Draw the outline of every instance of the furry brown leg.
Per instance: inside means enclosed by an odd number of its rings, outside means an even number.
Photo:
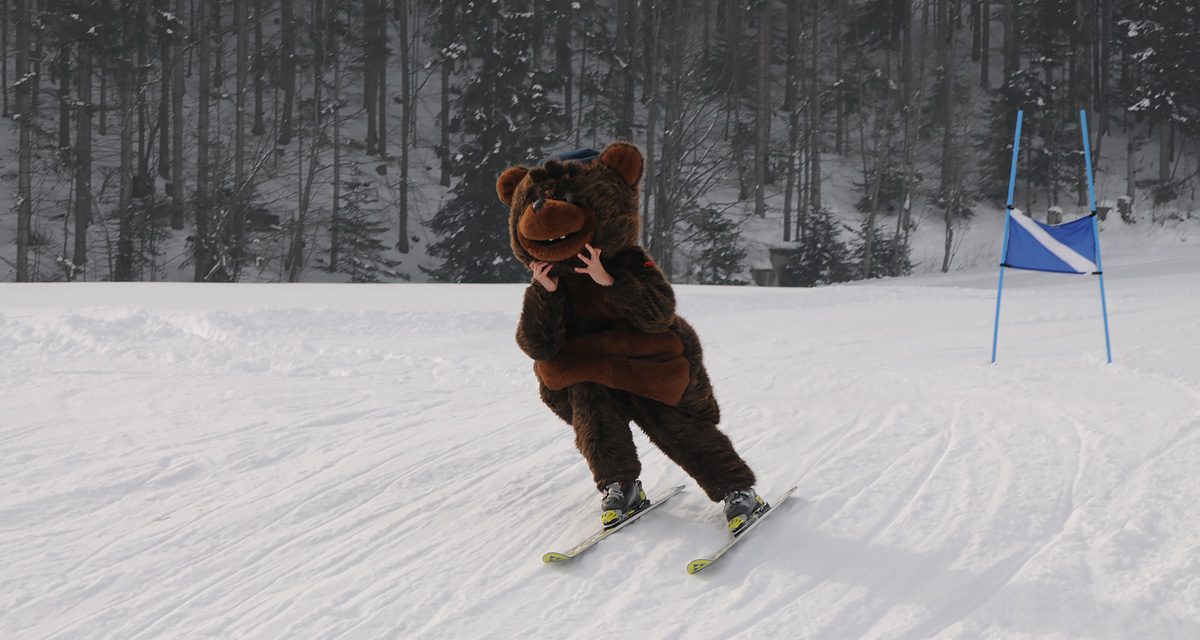
[[[630,419],[624,398],[620,394],[595,383],[580,383],[569,387],[569,397],[572,410],[572,425],[576,434],[576,445],[591,469],[598,491],[614,481],[626,484],[638,478],[641,468],[629,423]]]
[[[755,482],[755,474],[736,452],[729,438],[719,430],[714,422],[707,420],[705,414],[713,414],[716,406],[694,413],[647,399],[636,398],[634,402],[634,419],[657,447],[695,479],[707,496],[716,503],[731,491],[751,488]]]
[[[573,423],[573,410],[570,401],[570,389],[566,388],[558,390],[554,390],[550,389],[544,384],[539,383],[539,394],[544,403],[561,419],[569,425]]]

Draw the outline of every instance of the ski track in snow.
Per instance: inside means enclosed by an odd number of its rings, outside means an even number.
[[[598,499],[570,431],[539,402],[529,363],[512,342],[521,291],[516,285],[280,286],[109,285],[74,287],[1,285],[0,558],[0,637],[23,639],[131,638],[462,638],[521,637],[792,638],[1200,638],[1200,390],[1200,259],[1184,255],[1106,259],[1116,362],[1105,366],[1095,280],[1013,272],[1006,291],[998,366],[987,365],[995,273],[973,273],[811,290],[679,288],[680,310],[700,332],[727,432],[759,475],[759,489],[769,497],[798,481],[799,493],[747,543],[701,575],[686,576],[685,563],[719,546],[725,535],[719,510],[635,429],[650,492],[684,482],[685,494],[566,566],[542,566],[541,553],[570,546],[598,526]]]

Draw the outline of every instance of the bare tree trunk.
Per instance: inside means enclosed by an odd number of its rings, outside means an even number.
[[[615,110],[618,115],[615,131],[619,139],[629,140],[633,138],[635,86],[635,65],[633,60],[636,53],[635,39],[636,35],[636,0],[618,0],[617,50],[623,59],[619,71],[618,105]]]
[[[75,227],[74,248],[72,260],[73,268],[82,271],[87,261],[87,230],[90,223],[91,213],[92,138],[91,119],[92,115],[91,66],[91,52],[86,45],[78,47],[77,88],[79,103],[77,109],[75,168],[75,208],[74,215]]]
[[[9,25],[10,21],[9,14],[11,1],[5,0],[0,3],[0,95],[3,101],[2,110],[2,117],[6,118],[10,117],[9,98],[8,68],[9,54]]]
[[[1019,0],[1007,0],[1007,6],[1005,7],[1003,28],[1005,37],[1004,44],[1004,75],[1006,80],[1020,69],[1020,34],[1016,24],[1016,13]]]
[[[173,85],[172,89],[173,153],[171,164],[173,205],[171,223],[172,228],[178,230],[184,227],[184,210],[185,194],[183,174],[183,116],[184,70],[183,58],[185,31],[181,28],[176,28],[172,37],[173,45],[173,59],[174,63],[172,67]],[[175,0],[175,14],[180,22],[185,14],[184,0]]]
[[[990,91],[990,42],[991,8],[991,0],[982,0],[980,19],[981,23],[980,64],[980,87],[986,91]]]
[[[980,0],[970,0],[969,19],[972,32],[972,40],[971,57],[972,61],[978,62],[981,58],[982,38],[982,20],[980,8]]]
[[[558,0],[559,18],[556,22],[554,39],[555,47],[555,75],[559,77],[563,84],[563,91],[564,113],[566,130],[570,131],[573,127],[573,81],[571,35],[571,10],[572,0]],[[618,26],[618,38],[622,37],[624,30]],[[618,20],[622,20],[623,16],[618,16]]]
[[[30,282],[28,255],[31,232],[32,208],[32,144],[33,120],[36,114],[35,97],[30,78],[34,31],[31,26],[31,0],[17,0],[15,23],[17,57],[16,108],[19,115],[19,159],[17,205],[18,218],[17,229],[17,263],[16,282]]]
[[[366,154],[375,154],[379,138],[377,114],[378,104],[377,92],[379,75],[376,66],[376,55],[374,50],[377,39],[378,3],[383,0],[364,0],[362,14],[363,22],[362,26],[363,40],[363,97],[364,105],[367,115],[367,131],[365,140]]]
[[[842,88],[844,84],[842,54],[842,44],[845,20],[845,6],[846,0],[836,0],[837,20],[834,38],[835,48],[835,92],[834,96],[836,112],[835,135],[835,152],[839,154],[845,153],[848,145],[847,136],[845,101],[842,95]]]
[[[669,55],[662,56],[668,67],[664,116],[661,152],[658,167],[656,185],[656,201],[654,213],[654,246],[660,251],[657,260],[660,267],[670,280],[673,272],[673,227],[678,214],[677,189],[683,144],[682,104],[684,47],[686,40],[687,22],[683,17],[682,0],[671,0],[668,15],[673,26],[671,42],[665,47]],[[656,26],[661,26],[663,17],[661,10],[656,10]],[[656,37],[663,38],[663,32],[656,27]],[[659,57],[658,45],[654,56]]]
[[[236,83],[234,173],[233,198],[230,205],[232,217],[232,232],[228,241],[232,243],[232,269],[227,270],[227,274],[235,281],[239,278],[243,261],[245,257],[245,202],[249,192],[248,181],[245,170],[246,94],[248,90],[247,67],[247,60],[250,55],[250,40],[248,32],[246,5],[247,0],[233,0],[234,18],[237,36],[236,40]]]
[[[756,135],[755,154],[755,216],[766,217],[765,193],[767,177],[768,154],[770,139],[770,108],[769,101],[771,24],[770,3],[764,2],[759,5],[757,33],[759,47],[758,60],[755,130]],[[672,52],[672,58],[678,57],[679,52]],[[674,29],[680,29],[682,25],[676,25]]]
[[[27,85],[29,90],[27,119],[31,127],[28,149],[31,155],[30,163],[33,159],[31,150],[36,143],[35,137],[38,130],[37,122],[40,117],[40,105],[43,53],[43,38],[35,33],[29,36],[29,44],[27,72],[17,81]],[[26,0],[25,19],[22,26],[26,29],[33,31],[36,27],[36,17],[41,15],[43,5],[41,0]],[[27,200],[27,243],[33,241],[32,192],[30,188]],[[34,280],[38,278],[40,270],[36,261],[32,266],[33,270],[29,275],[29,279]],[[64,223],[69,219],[70,215],[63,215]],[[35,251],[35,262],[40,252]],[[64,244],[63,255],[65,256],[66,249]]]
[[[59,112],[58,129],[58,146],[65,156],[71,147],[70,136],[71,107],[70,84],[70,48],[64,44],[60,49],[53,68],[59,82],[58,91]]]
[[[135,38],[137,42],[137,64],[135,76],[137,85],[135,90],[138,120],[138,169],[133,188],[134,199],[148,196],[153,191],[153,183],[150,174],[149,158],[153,144],[153,134],[147,141],[148,117],[147,97],[149,81],[148,70],[149,66],[148,51],[150,35],[148,24],[149,18],[150,0],[139,0],[138,7]]]
[[[378,119],[378,137],[377,148],[378,154],[382,159],[387,157],[387,113],[388,95],[387,90],[388,44],[388,24],[385,0],[379,0],[378,9],[378,23],[376,29],[375,58],[375,64],[378,75],[376,91],[378,103],[377,115]]]
[[[211,82],[210,73],[211,51],[210,14],[211,0],[199,0],[198,71],[198,80],[197,173],[195,225],[196,231],[193,245],[194,267],[193,281],[199,282],[207,280],[212,269],[210,252],[211,242],[209,226],[210,214],[209,181],[209,115]]]
[[[657,31],[657,18],[662,10],[658,4],[648,8],[645,15],[649,17],[649,24],[642,23],[644,31],[652,41],[646,52],[645,68],[651,71],[646,77],[643,93],[643,97],[647,102],[647,140],[644,176],[643,227],[643,243],[650,246],[653,258],[661,264],[664,249],[658,241],[657,237],[651,239],[650,232],[651,225],[657,225],[657,210],[653,219],[650,215],[650,202],[654,191],[658,167],[655,158],[656,135],[658,126],[658,75],[656,67],[658,42]]]
[[[816,211],[822,209],[820,156],[821,152],[821,113],[820,104],[821,100],[820,81],[819,47],[820,33],[820,5],[814,2],[812,9],[811,55],[810,120],[809,140],[810,144],[810,166],[811,174],[809,179],[810,195],[810,209]]]
[[[957,190],[956,164],[952,138],[954,118],[953,112],[954,56],[951,50],[953,42],[953,28],[949,21],[949,0],[939,0],[939,22],[942,30],[937,36],[938,44],[943,71],[942,94],[944,115],[943,132],[941,184],[944,210],[945,233],[944,254],[941,269],[943,273],[949,272],[953,243],[953,220],[958,197]]]
[[[915,118],[918,107],[914,104],[916,100],[916,87],[918,83],[913,74],[912,0],[904,0],[904,21],[902,25],[902,68],[901,79],[902,91],[901,98],[903,102],[900,111],[903,118],[903,132],[905,179],[903,185],[903,200],[901,212],[897,217],[897,236],[907,243],[908,234],[911,227],[911,208],[914,186],[916,182],[916,172],[913,151],[918,133]],[[898,261],[901,255],[897,251],[896,257]]]
[[[291,245],[287,261],[289,283],[299,282],[305,260],[307,216],[311,203],[311,194],[314,187],[321,138],[320,121],[322,95],[321,90],[325,59],[325,48],[322,42],[322,30],[320,21],[323,17],[322,0],[315,0],[312,12],[313,19],[312,32],[314,36],[313,74],[312,127],[310,139],[310,154],[307,181],[301,180],[300,200],[296,219],[293,223]],[[386,20],[386,10],[382,0],[377,0],[374,7],[377,11],[375,17],[380,20]],[[302,150],[298,157],[303,160]]]
[[[328,272],[333,273],[338,270],[340,230],[341,166],[341,127],[340,98],[341,70],[338,41],[331,35],[329,41],[333,72],[332,96],[333,158],[333,177],[331,210],[329,263],[327,267]],[[402,39],[406,28],[404,24],[407,17],[406,0],[396,0],[395,15],[401,22]],[[332,0],[331,5],[330,27],[333,32],[335,22],[339,21],[339,0]],[[402,126],[402,139],[407,139],[408,126]],[[406,68],[401,76],[407,80],[408,74]],[[407,158],[407,147],[402,152],[402,158]],[[402,182],[405,172],[405,162],[402,166]],[[403,226],[404,205],[402,204],[402,224]],[[402,61],[406,53],[402,52]],[[403,229],[400,236],[404,238]]]
[[[212,0],[212,25],[214,29],[214,55],[212,73],[212,88],[219,92],[225,81],[225,63],[224,28],[222,16],[222,4],[229,0]],[[291,0],[281,0],[281,4],[286,1]]]
[[[1072,109],[1070,114],[1063,114],[1068,118],[1073,116],[1081,109],[1090,109],[1094,103],[1092,75],[1092,46],[1093,34],[1092,27],[1094,15],[1089,8],[1085,8],[1084,0],[1076,0],[1074,8],[1076,23],[1081,27],[1072,33],[1072,40],[1074,45],[1071,63],[1073,92],[1070,97]],[[1086,206],[1088,202],[1087,180],[1083,172],[1077,172],[1076,187],[1076,206]]]
[[[403,254],[409,253],[408,206],[410,135],[410,128],[407,124],[412,116],[412,102],[410,78],[411,59],[409,45],[409,22],[407,0],[397,0],[396,11],[400,44],[401,80],[401,94],[400,99],[403,110],[401,132],[401,140],[399,188],[399,210],[397,251]]]
[[[453,10],[454,4],[451,0],[441,0],[441,13],[439,21],[439,42],[442,48],[441,64],[440,109],[439,123],[440,127],[440,186],[449,187],[451,178],[449,129],[451,116],[449,95],[451,74],[453,70],[453,60],[448,53],[447,49],[451,43],[453,28],[454,16]]]
[[[407,9],[410,16],[408,20],[409,28],[409,105],[419,104],[419,92],[424,83],[418,82],[424,59],[417,55],[419,45],[427,40],[422,31],[427,19],[422,14],[423,3],[412,2]],[[408,115],[409,140],[415,140],[417,135],[416,123],[417,119],[417,111],[409,108]],[[398,4],[402,0],[393,0]],[[419,65],[418,60],[423,60]]]
[[[160,83],[160,96],[158,118],[159,152],[158,157],[158,172],[162,179],[170,181],[170,143],[168,133],[170,129],[170,111],[171,99],[170,95],[172,63],[174,64],[171,45],[172,37],[167,34],[174,27],[169,21],[169,0],[157,0],[156,8],[159,13],[159,27],[158,38],[161,64]]]
[[[1171,175],[1171,160],[1172,156],[1171,149],[1171,142],[1172,124],[1169,118],[1163,116],[1158,123],[1159,143],[1159,160],[1158,164],[1159,172],[1158,180],[1160,185],[1164,185],[1170,181]]]
[[[574,128],[575,147],[581,146],[581,136],[584,129],[583,124],[584,120],[583,111],[585,100],[584,90],[586,86],[584,82],[587,76],[588,51],[587,44],[587,38],[583,37],[578,47],[580,60],[578,91],[578,97],[576,101],[576,116],[575,121],[580,125]],[[588,19],[585,13],[581,32],[586,36],[588,32]],[[595,124],[593,120],[591,132],[595,133]]]
[[[133,110],[134,106],[133,87],[135,81],[133,67],[126,61],[122,61],[117,64],[116,75],[121,136],[120,149],[120,193],[118,207],[118,241],[117,256],[113,279],[117,281],[129,281],[133,279],[133,260],[134,256],[132,220],[133,164]],[[127,46],[130,42],[129,23],[122,22],[122,46]]]
[[[1102,138],[1109,131],[1109,104],[1111,73],[1111,64],[1113,40],[1111,31],[1113,18],[1113,0],[1102,0],[1101,14],[1100,55],[1099,73],[1100,77],[1098,138]]]
[[[99,122],[98,131],[99,135],[103,136],[107,135],[107,114],[108,110],[107,105],[107,70],[106,59],[101,57],[99,61],[99,67],[100,95],[97,109]]]
[[[874,239],[876,234],[875,228],[879,210],[881,185],[886,163],[891,151],[891,138],[894,130],[891,124],[891,103],[890,98],[884,102],[883,110],[876,117],[876,134],[874,168],[869,192],[870,208],[866,224],[866,232],[864,240],[863,258],[860,267],[860,278],[865,279],[871,278],[874,273]],[[884,129],[880,138],[880,126]]]
[[[1127,131],[1126,160],[1126,194],[1129,198],[1133,207],[1136,203],[1136,171],[1137,167],[1136,160],[1136,153],[1137,145],[1135,132],[1136,126],[1136,122],[1133,126],[1129,127]]]
[[[652,67],[656,63],[654,51],[658,44],[658,29],[655,16],[661,12],[660,2],[641,0],[639,3],[642,14],[640,21],[642,36],[643,51],[642,60],[644,77],[649,78],[656,70]],[[650,101],[650,88],[648,82],[643,85],[642,101],[645,103]]]
[[[783,216],[784,230],[784,242],[791,241],[792,237],[791,223],[792,219],[793,190],[797,182],[797,174],[799,131],[799,65],[801,18],[800,3],[789,2],[786,9],[787,13],[786,22],[787,33],[786,38],[786,54],[784,110],[788,112],[788,146],[787,173]]]
[[[255,31],[254,35],[255,45],[254,61],[253,65],[255,80],[255,108],[254,119],[251,131],[252,135],[259,136],[265,134],[264,111],[264,75],[263,32],[264,0],[254,0],[254,14],[253,18]]]
[[[744,3],[730,1],[726,6],[726,63],[729,69],[728,75],[729,79],[727,118],[732,116],[733,126],[731,141],[739,188],[738,199],[749,199],[749,194],[751,169],[747,167],[748,141],[742,129],[740,115],[744,92],[744,76],[751,75],[742,69],[741,61],[744,54],[741,41],[743,34]]]
[[[281,42],[280,75],[280,84],[284,93],[284,98],[279,127],[278,143],[281,147],[289,144],[293,135],[293,117],[296,88],[296,54],[295,50],[296,36],[296,31],[293,0],[280,0]]]
[[[542,65],[543,49],[546,43],[545,24],[546,19],[554,20],[555,10],[551,9],[547,12],[548,8],[543,5],[541,0],[531,0],[530,41],[530,46],[532,57],[532,67],[535,73],[543,71]]]

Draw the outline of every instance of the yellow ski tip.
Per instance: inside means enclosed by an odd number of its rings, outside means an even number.
[[[543,562],[548,564],[560,562],[565,561],[569,559],[569,557],[563,554],[555,552],[549,552],[544,554],[542,558]]]
[[[688,574],[695,574],[707,567],[713,561],[706,559],[696,559],[689,563],[687,567]]]

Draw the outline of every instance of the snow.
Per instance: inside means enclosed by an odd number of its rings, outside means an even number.
[[[1200,638],[1200,436],[1200,255],[1186,244],[1105,252],[1115,363],[1106,366],[1095,279],[1011,271],[1007,276],[999,364],[988,365],[995,269],[808,290],[679,286],[680,311],[700,331],[727,432],[754,469],[767,496],[798,482],[800,492],[746,543],[701,575],[687,576],[685,563],[719,546],[725,536],[719,509],[638,433],[648,488],[687,483],[686,493],[567,566],[544,566],[540,555],[572,545],[597,526],[598,498],[568,429],[538,401],[529,362],[512,341],[522,291],[518,285],[224,285],[154,284],[0,285],[0,558],[0,638],[381,638],[606,637],[695,638]]]

